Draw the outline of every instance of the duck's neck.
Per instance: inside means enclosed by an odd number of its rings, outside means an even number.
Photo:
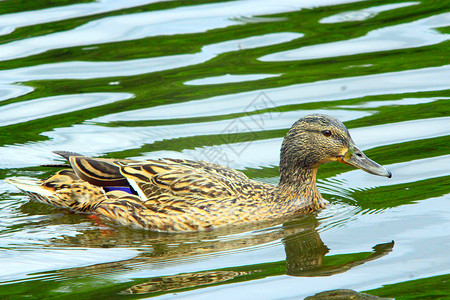
[[[321,195],[316,186],[316,181],[317,167],[313,168],[298,168],[280,169],[280,182],[277,188],[277,192],[279,195],[279,201],[290,206],[307,207],[316,210],[324,207],[326,202],[322,199]]]

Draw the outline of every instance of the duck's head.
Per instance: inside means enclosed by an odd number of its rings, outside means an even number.
[[[330,116],[321,114],[311,114],[303,117],[295,123],[293,125],[284,139],[281,150],[280,170],[282,182],[288,176],[296,174],[301,170],[315,170],[321,164],[331,161],[337,161],[354,166],[374,175],[385,176],[390,178],[392,174],[389,170],[368,158],[361,150],[356,147],[346,127],[338,120]]]

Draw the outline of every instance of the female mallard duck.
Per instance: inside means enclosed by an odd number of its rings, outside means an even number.
[[[194,161],[178,159],[164,159],[143,161],[106,159],[85,157],[76,153],[55,152],[69,160],[72,169],[64,169],[44,180],[9,179],[8,181],[39,201],[55,206],[93,214],[126,225],[158,231],[171,232],[210,230],[221,226],[274,219],[321,209],[326,205],[316,186],[316,175],[319,165],[331,161],[339,161],[362,169],[369,173],[377,175],[391,177],[391,172],[368,158],[355,145],[347,129],[339,120],[326,115],[314,114],[303,117],[292,126],[282,143],[280,162],[280,181],[278,186],[258,182],[250,179],[241,172],[223,166],[202,161]]]

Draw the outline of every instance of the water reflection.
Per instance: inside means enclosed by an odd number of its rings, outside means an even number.
[[[211,160],[207,152],[229,154],[229,166],[244,170],[249,177],[277,184],[279,152],[282,137],[289,126],[303,114],[317,112],[332,114],[347,122],[354,140],[372,156],[394,170],[394,177],[388,182],[336,164],[328,164],[319,170],[319,189],[332,204],[318,214],[319,226],[311,218],[234,232],[216,232],[206,235],[168,236],[96,224],[82,216],[66,213],[31,202],[0,180],[0,275],[2,283],[0,298],[29,297],[39,299],[66,297],[72,292],[82,298],[116,298],[120,292],[150,293],[139,297],[153,296],[164,293],[216,299],[245,295],[250,299],[283,298],[300,299],[320,291],[347,287],[360,291],[404,281],[398,295],[410,295],[411,279],[448,273],[449,216],[448,95],[450,72],[447,50],[449,20],[444,2],[428,0],[402,2],[346,0],[295,1],[230,1],[201,4],[180,1],[112,0],[61,2],[54,8],[54,1],[3,1],[5,13],[0,16],[0,58],[4,65],[0,73],[0,121],[2,125],[0,154],[0,179],[10,176],[44,177],[48,170],[37,165],[56,162],[52,150],[71,150],[89,155],[128,158],[180,157]],[[236,140],[221,138],[229,124],[248,124],[235,134]],[[273,103],[270,107],[249,106],[263,91]],[[429,277],[421,280],[433,293],[442,288]],[[396,241],[394,253],[377,260],[392,247],[390,243],[372,246],[392,240]],[[251,119],[264,120],[263,128],[257,126]],[[104,93],[105,98],[88,98],[95,93]],[[241,155],[230,156],[237,149],[246,149]],[[372,259],[376,260],[357,268],[352,267]],[[97,102],[115,98],[110,104]]]
[[[385,106],[397,105],[395,106],[403,105],[415,105],[420,104],[429,103],[440,100],[449,100],[450,98],[448,97],[429,97],[425,98],[403,98],[399,100],[372,101],[358,104],[354,105],[340,105],[337,107],[342,108],[379,108]]]
[[[259,279],[269,276],[273,276],[285,274],[293,276],[329,276],[344,272],[356,266],[381,257],[391,252],[394,245],[393,242],[374,246],[373,252],[325,256],[329,250],[324,244],[316,229],[318,223],[316,218],[312,216],[306,216],[299,219],[285,223],[281,228],[277,229],[259,231],[255,234],[240,239],[228,241],[221,240],[211,243],[205,241],[205,236],[199,238],[195,244],[188,244],[184,241],[186,247],[174,247],[175,243],[181,245],[180,241],[175,238],[168,240],[163,238],[164,243],[159,238],[155,253],[147,254],[148,258],[141,258],[138,267],[141,268],[154,258],[165,259],[169,257],[199,254],[198,249],[203,249],[203,254],[225,250],[229,253],[234,249],[244,247],[255,247],[281,238],[285,248],[286,260],[282,262],[250,265],[225,269],[196,272],[165,276],[159,276],[148,279],[139,279],[140,283],[126,289],[121,293],[130,294],[165,293],[190,288],[196,288],[208,285],[226,282],[233,282],[237,279],[244,281]],[[130,266],[130,262],[124,261],[120,263]],[[118,239],[116,243],[121,244],[125,241]],[[236,232],[228,232],[228,237]]]
[[[174,292],[175,291],[190,288],[198,288],[213,284],[218,284],[233,280],[239,277],[253,274],[253,273],[258,271],[223,271],[209,271],[194,273],[188,273],[176,275],[160,277],[155,277],[147,282],[135,285],[121,292],[120,294],[137,294],[160,293]]]
[[[53,269],[62,267],[66,264],[68,255],[82,265],[85,258],[83,252],[95,259],[97,264],[42,273],[35,273],[27,278],[46,282],[41,287],[41,293],[45,294],[50,291],[58,293],[72,291],[74,284],[82,285],[87,281],[91,284],[100,284],[107,285],[111,282],[121,281],[120,290],[111,290],[110,297],[117,293],[128,294],[158,294],[177,291],[189,288],[197,288],[219,283],[256,280],[273,276],[287,275],[305,277],[329,276],[347,271],[354,267],[384,256],[392,251],[394,244],[390,242],[373,246],[373,251],[354,253],[347,253],[328,255],[329,250],[322,240],[317,230],[319,222],[314,215],[306,215],[287,221],[282,225],[278,225],[276,221],[251,225],[223,228],[210,232],[189,233],[181,235],[142,231],[119,227],[112,229],[101,225],[103,229],[85,230],[76,235],[66,235],[52,240],[53,248],[16,256],[7,266],[19,265],[18,259],[30,260],[29,255],[38,255],[38,260],[49,258]],[[202,261],[210,257],[231,256],[235,253],[244,252],[280,245],[280,240],[285,250],[285,260],[247,264],[225,268],[209,269]],[[170,269],[183,270],[183,266],[191,264],[198,261],[200,269],[190,272],[179,272]],[[18,282],[7,286],[11,288],[22,283]],[[25,276],[21,273],[13,276]]]
[[[209,98],[127,111],[109,115],[94,120],[101,122],[136,120],[158,120],[184,118],[207,117],[243,112],[249,104],[260,96],[262,91],[279,107],[287,105],[294,105],[353,99],[361,97],[381,95],[390,95],[417,92],[446,90],[448,86],[448,79],[450,75],[450,66],[444,66],[386,73],[380,73],[375,75],[357,76],[297,84],[287,86],[222,95]],[[246,110],[247,113],[254,110]]]
[[[449,39],[450,35],[441,33],[436,28],[444,27],[450,25],[450,14],[444,13],[412,22],[382,28],[371,31],[364,36],[349,40],[314,45],[286,51],[270,54],[262,57],[258,60],[269,62],[270,61],[290,61],[299,60],[318,59],[330,57],[339,57],[358,54],[420,47],[438,44]]]
[[[0,84],[0,101],[7,100],[13,98],[19,97],[23,95],[27,94],[35,90],[31,87],[18,85],[8,84]]]
[[[368,19],[372,18],[378,15],[379,13],[400,8],[416,5],[420,4],[420,2],[406,2],[404,3],[397,3],[391,4],[381,5],[360,10],[356,11],[348,11],[337,14],[332,16],[326,17],[320,20],[319,23],[325,24],[330,23],[350,22],[359,21],[364,21]]]
[[[102,13],[132,7],[148,4],[161,1],[162,0],[135,0],[131,2],[127,0],[98,0],[91,3],[79,3],[66,6],[49,8],[37,10],[19,12],[17,13],[3,14],[0,19],[0,35],[4,35],[12,33],[15,29],[27,26],[63,20]]]
[[[4,126],[14,124],[25,122],[32,120],[43,118],[54,115],[61,114],[103,105],[123,100],[132,98],[134,94],[126,93],[84,93],[86,94],[62,95],[42,98],[5,105],[0,107],[0,126]]]
[[[134,40],[153,36],[195,33],[199,33],[214,29],[228,27],[234,25],[242,25],[242,20],[233,19],[243,15],[263,15],[294,11],[298,10],[302,7],[311,7],[311,3],[302,4],[297,1],[287,0],[279,1],[275,4],[269,0],[254,0],[252,1],[237,1],[221,3],[214,3],[191,6],[186,6],[163,10],[125,14],[103,18],[91,21],[74,29],[20,40],[0,45],[0,60],[9,60],[37,54],[50,50],[79,46]],[[328,1],[315,1],[314,6],[323,5]],[[270,18],[267,22],[274,22]]]
[[[440,156],[414,160],[386,166],[396,175],[389,181],[383,181],[376,178],[369,181],[367,176],[356,171],[351,171],[337,175],[331,180],[337,180],[344,190],[360,190],[369,189],[377,187],[398,185],[410,182],[417,182],[422,180],[426,180],[434,178],[443,178],[450,175],[450,170],[448,167],[450,164],[450,155],[444,155]]]
[[[285,43],[303,36],[301,33],[281,32],[249,37],[241,39],[237,39],[203,46],[200,52],[191,54],[183,54],[145,58],[140,59],[113,61],[95,61],[91,62],[83,61],[75,61],[55,63],[5,70],[0,71],[0,82],[20,82],[34,80],[77,79],[87,79],[122,76],[130,76],[168,70],[202,64],[216,57],[221,54],[229,52],[262,47]]]
[[[192,80],[184,82],[185,85],[202,85],[219,84],[223,84],[237,82],[252,81],[281,76],[283,74],[255,74],[239,75],[235,75],[228,74],[221,76],[211,77],[200,79]]]

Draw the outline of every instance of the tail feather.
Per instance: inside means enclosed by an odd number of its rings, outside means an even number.
[[[12,184],[33,198],[41,202],[62,208],[68,208],[80,212],[87,212],[91,210],[102,201],[106,199],[102,188],[94,186],[86,182],[79,179],[72,170],[65,169],[58,172],[45,180],[37,180],[18,178],[13,178],[7,179],[7,182]]]
[[[39,194],[43,196],[50,196],[55,192],[53,192],[42,186],[42,182],[43,181],[34,179],[16,178],[9,178],[5,180],[7,182],[14,185],[19,189],[27,193]]]
[[[72,156],[82,156],[84,155],[75,152],[65,151],[54,151],[52,152],[60,156],[61,156],[67,160]]]

